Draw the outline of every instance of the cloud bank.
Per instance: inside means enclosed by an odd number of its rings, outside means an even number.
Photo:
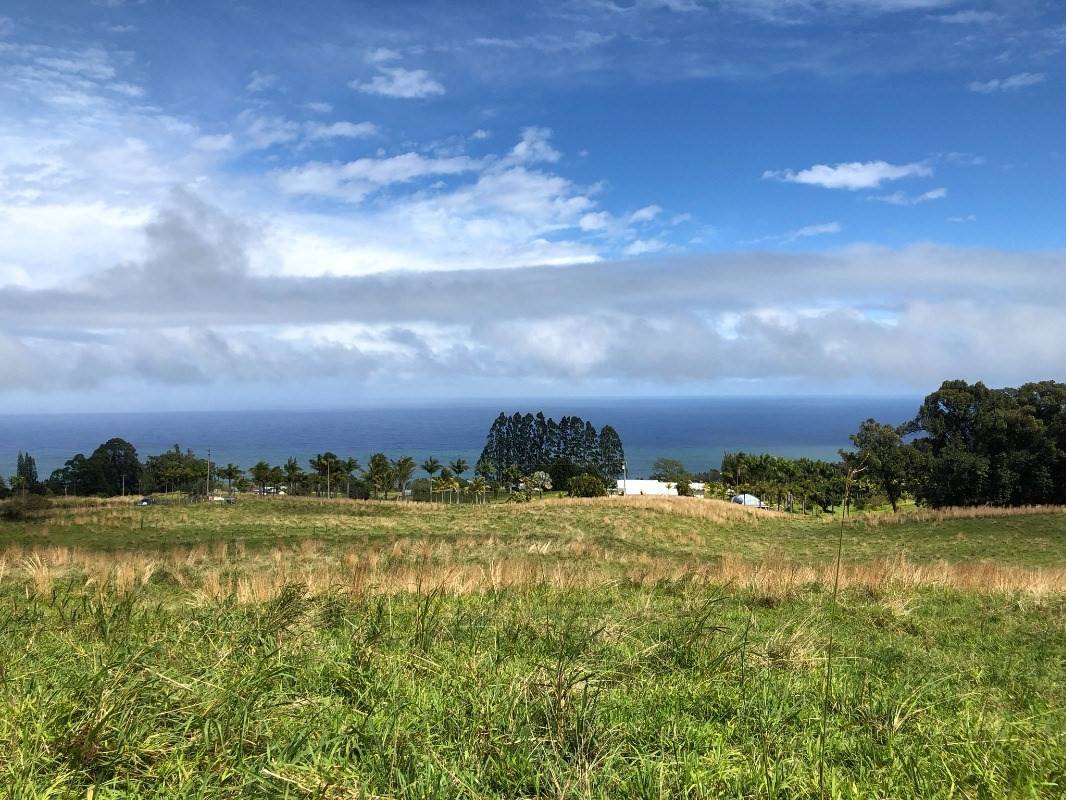
[[[145,259],[111,267],[65,288],[33,289],[10,286],[0,289],[0,383],[6,391],[92,389],[123,381],[159,387],[230,382],[289,382],[335,377],[357,382],[534,381],[565,387],[588,382],[678,386],[773,380],[803,388],[869,381],[897,387],[926,387],[949,375],[988,376],[1007,382],[1063,373],[1066,368],[1066,286],[1061,279],[1066,253],[1024,254],[918,245],[901,249],[855,247],[817,254],[745,252],[510,269],[453,270],[430,273],[399,271],[353,277],[289,277],[257,275],[250,267],[249,250],[262,233],[237,222],[187,192],[179,192],[145,228]]]

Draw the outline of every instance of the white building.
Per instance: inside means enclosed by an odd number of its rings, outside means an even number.
[[[655,480],[633,479],[623,480],[619,479],[616,488],[618,494],[654,496],[678,496],[675,483]],[[701,494],[704,487],[703,483],[691,481],[690,486],[694,494]]]

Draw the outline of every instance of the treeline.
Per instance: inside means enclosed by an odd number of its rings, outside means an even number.
[[[956,380],[944,382],[939,389],[926,397],[913,420],[899,427],[868,419],[852,439],[857,452],[842,454],[847,463],[856,465],[882,491],[894,507],[908,493],[921,505],[935,507],[986,505],[1001,506],[1066,504],[1066,384],[1053,381],[1028,383],[1016,388],[992,389],[979,382],[973,384]]]
[[[282,466],[260,461],[246,469],[232,463],[218,464],[178,445],[160,454],[148,456],[142,464],[134,445],[117,437],[101,445],[88,456],[76,454],[41,483],[32,456],[19,453],[17,489],[25,493],[105,496],[179,492],[195,496],[217,491],[258,491],[266,493],[306,494],[366,498],[377,496],[388,498],[407,490],[418,467],[410,455],[390,460],[384,453],[372,454],[364,468],[356,458],[341,457],[330,451],[317,454],[304,466],[295,458],[289,458]],[[447,488],[452,489],[450,481],[469,469],[460,457],[444,468],[432,458],[422,465],[447,481]]]
[[[625,458],[622,442],[615,429],[607,424],[598,430],[589,422],[578,416],[562,416],[558,422],[541,412],[509,415],[501,412],[492,424],[479,460],[478,471],[497,481],[517,484],[521,478],[539,472],[547,473],[556,488],[567,488],[574,477],[591,474],[610,486],[622,474]]]
[[[932,507],[992,505],[999,506],[1066,504],[1066,384],[1053,381],[1027,383],[1020,387],[993,389],[982,384],[953,379],[925,398],[914,418],[899,426],[868,418],[850,438],[854,449],[840,451],[840,461],[834,463],[809,459],[788,459],[765,454],[726,453],[716,476],[725,494],[749,492],[778,508],[807,508],[810,503],[828,512],[843,501],[845,476],[851,475],[849,496],[858,507],[873,498],[881,498],[895,510],[907,496],[920,505]],[[663,458],[663,464],[677,464]]]

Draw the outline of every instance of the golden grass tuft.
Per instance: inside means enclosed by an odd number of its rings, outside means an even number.
[[[598,546],[572,542],[565,551],[581,558],[562,561],[549,545],[535,542],[525,551],[513,551],[478,564],[464,559],[464,551],[427,540],[401,540],[384,547],[330,551],[311,539],[288,548],[249,551],[239,557],[227,547],[178,547],[105,553],[89,549],[56,547],[12,547],[0,552],[0,583],[21,583],[41,596],[49,593],[57,581],[70,577],[123,592],[151,583],[155,575],[166,574],[170,583],[197,597],[214,600],[233,595],[239,602],[255,602],[275,596],[285,586],[296,583],[315,593],[338,587],[352,592],[393,593],[439,588],[450,593],[474,593],[514,586],[544,585],[559,588],[591,587],[617,581],[644,586],[678,582],[729,586],[768,598],[785,598],[833,583],[833,563],[799,563],[772,554],[755,563],[731,554],[698,563],[640,552],[614,551]],[[939,587],[977,593],[1018,593],[1038,597],[1066,593],[1066,568],[1026,567],[984,562],[915,562],[899,557],[841,564],[840,587],[867,590],[883,597],[924,588]],[[893,617],[906,614],[906,604],[885,609]]]

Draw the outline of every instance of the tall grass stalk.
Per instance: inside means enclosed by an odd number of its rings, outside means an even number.
[[[825,669],[819,738],[819,760],[818,773],[819,793],[820,797],[825,797],[825,746],[827,726],[832,694],[833,660],[839,589],[845,527],[850,513],[850,490],[854,478],[863,471],[862,467],[848,469],[845,476],[842,514],[840,520],[834,567],[834,575],[830,600],[829,629],[826,650]]]

